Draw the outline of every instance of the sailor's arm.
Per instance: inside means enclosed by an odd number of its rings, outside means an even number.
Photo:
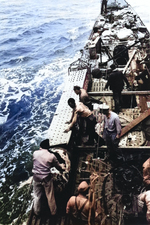
[[[70,123],[68,127],[64,132],[69,132],[77,120],[77,113],[74,113],[74,115],[72,119],[72,122]]]
[[[71,208],[72,208],[75,202],[75,197],[73,196],[71,197],[70,198],[67,203],[66,209],[66,213],[69,214],[71,212]]]
[[[65,169],[65,164],[62,163],[60,164],[56,157],[57,156],[54,156],[53,161],[53,166],[58,170],[61,172],[63,172]]]
[[[70,124],[71,123],[74,116],[74,112],[75,113],[73,109],[71,119],[70,120],[66,122],[66,124]]]
[[[121,133],[121,124],[119,118],[120,117],[116,117],[115,119],[115,123],[117,132],[116,138],[119,138]]]

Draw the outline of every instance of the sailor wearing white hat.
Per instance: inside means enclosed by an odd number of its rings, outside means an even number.
[[[110,110],[108,105],[104,103],[99,106],[100,110],[100,113],[103,113],[105,115],[104,118],[104,126],[103,137],[106,142],[107,147],[108,151],[108,153],[111,159],[113,159],[114,162],[121,154],[118,149],[119,139],[121,132],[121,124],[118,115]]]
[[[109,106],[105,103],[99,105],[99,109],[102,111],[103,110],[109,110]]]

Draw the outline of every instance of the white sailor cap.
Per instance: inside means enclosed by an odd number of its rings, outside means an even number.
[[[100,111],[101,110],[108,110],[109,108],[109,106],[105,103],[101,104],[99,106]]]

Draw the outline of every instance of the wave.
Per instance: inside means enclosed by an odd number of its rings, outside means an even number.
[[[2,40],[1,45],[9,44],[12,44],[17,42],[21,39],[19,38],[7,38],[8,39],[3,41]]]
[[[0,146],[1,150],[0,153],[6,154],[10,150],[15,151],[9,147],[16,144],[12,143],[22,142],[24,138],[28,143],[36,137],[42,137],[48,130],[53,115],[55,111],[60,98],[62,92],[63,86],[64,69],[68,68],[65,66],[66,62],[62,60],[61,62],[60,60],[57,66],[55,62],[43,67],[36,71],[30,69],[30,74],[34,71],[34,75],[27,77],[28,70],[22,69],[18,76],[14,69],[8,70],[4,70],[5,77],[2,81],[5,86],[5,93],[3,87],[0,88],[0,94],[4,93],[3,94],[3,99],[1,99],[1,107],[2,111],[1,118],[7,115],[3,120],[0,126],[0,133],[2,134],[0,137]],[[21,145],[25,152],[24,144]],[[8,142],[6,146],[6,140],[9,140],[9,144]],[[41,139],[39,138],[39,142]]]

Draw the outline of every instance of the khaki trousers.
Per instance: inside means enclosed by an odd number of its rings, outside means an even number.
[[[39,215],[41,210],[41,198],[44,193],[45,190],[45,194],[47,198],[48,204],[50,209],[51,215],[55,215],[56,213],[57,208],[55,199],[54,192],[53,180],[51,178],[49,181],[35,182],[37,181],[33,180],[33,199],[34,197],[33,204],[33,208],[36,215]]]

